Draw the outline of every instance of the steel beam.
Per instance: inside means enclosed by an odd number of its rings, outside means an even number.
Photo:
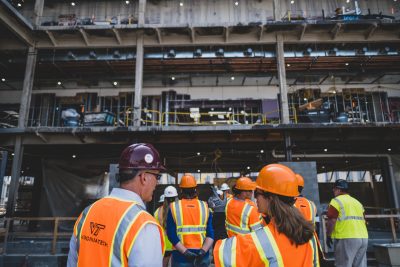
[[[365,40],[369,40],[372,37],[376,30],[378,26],[379,25],[375,22],[373,23],[372,23],[370,27],[368,29],[365,34]]]
[[[142,93],[143,81],[143,67],[144,51],[143,46],[144,38],[143,33],[140,33],[137,38],[136,51],[136,56],[135,77],[135,81],[134,104],[134,114],[133,122],[134,126],[135,126],[139,127],[141,123]]]
[[[112,30],[115,36],[115,38],[118,44],[120,45],[122,44],[122,40],[119,32],[118,29],[114,28]]]
[[[57,47],[57,40],[55,38],[53,33],[47,30],[46,29],[46,34],[47,34],[54,47]]]
[[[29,28],[23,25],[19,22],[18,22],[16,18],[11,15],[7,11],[4,6],[0,5],[0,22],[3,24],[21,40],[26,44],[30,46],[34,45],[34,40],[32,32]]]

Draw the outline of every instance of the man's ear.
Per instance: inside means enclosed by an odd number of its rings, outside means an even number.
[[[139,175],[141,184],[145,184],[147,180],[145,173],[142,173]]]

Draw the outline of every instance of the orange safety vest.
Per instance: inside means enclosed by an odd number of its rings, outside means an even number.
[[[300,212],[304,217],[307,220],[315,224],[315,218],[317,211],[315,204],[311,201],[304,197],[296,197],[296,200],[294,205]],[[318,250],[320,250],[322,254],[324,252],[323,251],[317,235],[314,231],[314,235],[311,241],[312,241],[313,251],[313,267],[320,266]]]
[[[302,214],[306,220],[310,221],[314,224],[315,223],[315,219],[316,213],[317,212],[315,204],[311,201],[307,199],[304,197],[296,197],[295,206]]]
[[[225,212],[226,216],[225,224],[228,237],[234,236],[238,234],[246,234],[256,230],[263,227],[262,220],[260,214],[252,204],[247,201],[240,200],[236,198],[229,199],[225,208]]]
[[[199,249],[201,248],[206,237],[206,232],[207,224],[209,216],[209,211],[207,203],[197,199],[184,199],[171,203],[170,206],[171,212],[177,228],[177,236],[179,237],[180,241],[186,248],[195,249]]]
[[[308,267],[312,266],[313,256],[312,246],[311,242],[297,246],[290,241],[285,235],[278,232],[272,222],[269,225],[248,234],[242,235],[238,235],[234,237],[217,241],[213,254],[216,267],[226,267],[230,266],[243,267],[259,267],[263,266],[292,267]]]
[[[147,212],[136,202],[113,197],[106,197],[99,200],[84,210],[76,222],[74,228],[74,234],[77,239],[77,243],[78,259],[77,266],[128,266],[128,259],[136,238],[144,226],[148,224],[153,224],[158,227],[160,235],[162,250],[163,254],[165,250],[163,230],[153,217]]]

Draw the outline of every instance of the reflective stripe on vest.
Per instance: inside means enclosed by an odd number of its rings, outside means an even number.
[[[80,245],[81,233],[82,227],[90,210],[92,206],[91,204],[90,206],[86,207],[82,214],[81,218],[77,226],[77,236],[76,234],[77,242],[77,251],[79,251]]]
[[[235,233],[240,234],[245,234],[250,233],[250,230],[246,228],[247,229],[243,229],[227,222],[226,223],[226,229]]]
[[[246,234],[256,230],[262,228],[263,226],[261,222],[257,222],[251,225],[249,225],[250,216],[251,212],[254,207],[246,202],[244,202],[244,206],[240,215],[240,226],[233,224],[229,222],[228,213],[229,202],[234,201],[234,198],[230,198],[232,199],[229,199],[225,208],[225,212],[226,216],[225,222],[226,230],[230,231],[236,234]]]
[[[343,203],[337,198],[332,199],[335,200],[339,205],[340,211],[340,215],[337,219],[338,221],[353,220],[360,220],[364,221],[364,217],[358,216],[346,216],[346,214]]]
[[[221,265],[221,267],[236,267],[236,238],[227,238],[229,239],[224,239],[221,243],[221,245],[219,251],[219,258]]]
[[[251,205],[250,205],[246,203],[245,204],[245,205],[242,211],[241,216],[241,227],[242,229],[246,229],[248,228],[247,224],[249,216],[250,208],[251,210]]]
[[[128,232],[128,230],[138,217],[144,210],[138,203],[134,203],[126,210],[124,214],[121,218],[116,229],[111,245],[113,249],[109,252],[111,253],[110,258],[110,262],[111,266],[118,266],[122,264],[123,253],[123,249],[124,241]],[[140,231],[140,229],[136,234],[136,236]],[[132,244],[135,242],[133,240]]]
[[[273,236],[268,226],[263,228],[251,233],[251,235],[261,259],[265,264],[267,266],[275,266],[282,267],[284,266],[282,257],[280,253],[279,249]]]

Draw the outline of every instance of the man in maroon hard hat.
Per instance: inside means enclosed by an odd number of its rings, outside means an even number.
[[[164,246],[163,230],[157,222],[145,209],[145,202],[151,201],[154,190],[161,176],[160,172],[165,171],[160,159],[158,151],[150,144],[139,143],[128,146],[122,153],[119,162],[119,172],[118,179],[120,183],[120,188],[114,188],[109,195],[97,201],[83,211],[76,222],[71,240],[67,266],[120,266],[124,265],[135,266],[162,266]]]

